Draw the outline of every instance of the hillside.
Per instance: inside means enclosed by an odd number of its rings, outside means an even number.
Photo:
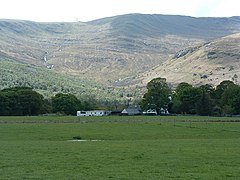
[[[156,67],[152,70],[141,75],[138,80],[145,84],[153,78],[158,77],[163,77],[167,78],[167,81],[174,84],[182,82],[187,82],[195,85],[208,84],[217,85],[224,80],[230,80],[236,83],[236,84],[240,84],[240,33],[235,34],[231,35],[208,42],[198,46],[189,48],[182,50],[175,54],[175,56],[164,63]]]
[[[84,23],[80,22],[68,23],[41,23],[25,21],[7,20],[0,20],[0,59],[11,59],[20,63],[24,63],[43,68],[48,68],[55,72],[73,75],[81,79],[100,83],[106,86],[125,86],[126,79],[132,85],[138,75],[151,69],[157,65],[162,63],[171,56],[181,49],[200,44],[204,42],[228,35],[236,32],[240,32],[240,17],[222,18],[198,18],[183,16],[151,15],[134,14],[124,15],[100,19],[93,21]]]
[[[121,94],[125,96],[126,91],[121,91],[121,89],[107,88],[98,83],[82,79],[78,77],[73,75],[63,74],[44,68],[33,65],[24,64],[11,60],[2,59],[0,62],[0,85],[1,89],[18,86],[24,86],[31,87],[35,90],[39,92],[46,97],[49,98],[60,92],[63,93],[73,93],[79,98],[87,100],[92,99],[104,101],[108,101],[114,99],[119,99]]]

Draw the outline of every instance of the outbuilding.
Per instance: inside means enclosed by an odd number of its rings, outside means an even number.
[[[148,109],[148,110],[143,112],[143,115],[157,115],[157,111],[154,109]]]
[[[141,113],[139,109],[137,108],[128,108],[124,109],[121,113],[123,115],[140,115]]]
[[[111,114],[111,112],[110,111],[100,110],[94,110],[90,111],[77,111],[77,116],[107,116]]]

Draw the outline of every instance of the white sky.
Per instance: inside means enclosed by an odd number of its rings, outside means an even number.
[[[66,21],[87,21],[110,16],[132,13],[155,14],[166,14],[183,15],[199,17],[221,17],[240,16],[240,0],[0,0],[0,19],[19,19],[36,21],[43,22]]]

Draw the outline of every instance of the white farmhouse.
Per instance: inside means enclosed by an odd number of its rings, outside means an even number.
[[[98,110],[94,110],[90,111],[77,111],[77,116],[106,116],[110,115],[111,112],[110,111]]]

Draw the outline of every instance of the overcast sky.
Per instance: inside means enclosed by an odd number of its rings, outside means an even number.
[[[0,19],[19,19],[37,21],[41,22],[78,21],[88,21],[100,18],[123,14],[133,13],[154,14],[163,14],[184,15],[198,17],[221,17],[240,16],[240,0],[1,0],[0,5]]]

